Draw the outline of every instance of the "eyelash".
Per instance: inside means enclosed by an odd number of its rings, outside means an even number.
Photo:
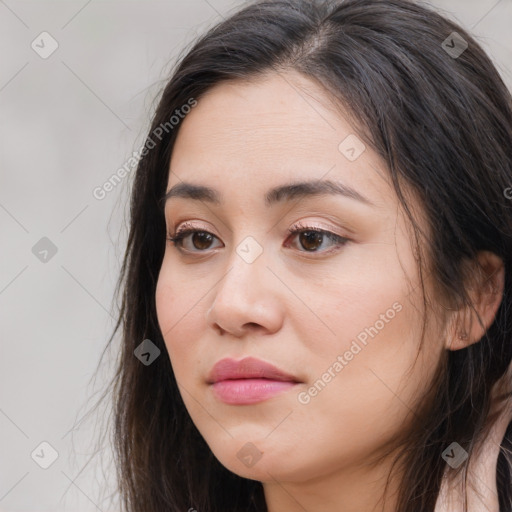
[[[296,223],[287,230],[290,235],[295,235],[307,232],[315,232],[324,234],[330,241],[334,242],[338,245],[338,249],[346,244],[350,239],[341,236],[327,230],[321,229],[317,227],[304,225],[300,223]],[[183,241],[188,235],[198,233],[206,233],[210,234],[216,238],[212,233],[202,229],[193,228],[191,224],[184,223],[180,229],[174,234],[169,234],[167,239],[175,245],[178,250],[188,253],[202,253],[208,250],[191,251],[183,248]],[[301,251],[299,252],[312,253],[322,253],[320,254],[330,253],[337,249],[330,249],[332,250],[316,251]]]

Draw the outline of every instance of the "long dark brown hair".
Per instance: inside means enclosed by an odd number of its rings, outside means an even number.
[[[400,489],[397,512],[433,512],[446,465],[440,454],[455,440],[472,456],[476,440],[488,426],[491,390],[512,361],[512,202],[505,191],[512,186],[512,97],[488,56],[469,33],[428,6],[404,0],[277,0],[250,2],[202,36],[180,57],[160,98],[131,189],[129,237],[117,290],[121,298],[120,314],[112,338],[120,330],[122,350],[110,389],[114,402],[113,441],[120,495],[126,512],[180,512],[194,509],[200,512],[266,512],[262,483],[235,475],[219,463],[195,427],[181,399],[156,316],[155,289],[167,239],[162,200],[167,184],[170,158],[180,123],[168,121],[215,85],[233,79],[253,80],[265,74],[294,70],[317,83],[349,113],[360,137],[386,161],[395,191],[410,220],[417,245],[419,269],[431,268],[440,292],[457,306],[470,305],[464,262],[475,260],[478,251],[488,250],[502,258],[505,266],[505,291],[494,322],[479,342],[457,351],[447,351],[431,390],[433,400],[425,401],[421,427],[413,431],[400,456],[400,464],[406,471]],[[501,511],[512,511],[512,423],[507,430],[498,460],[497,483]],[[406,186],[418,193],[433,238],[424,235],[403,190]],[[160,357],[146,367],[133,352],[147,338],[161,350]]]

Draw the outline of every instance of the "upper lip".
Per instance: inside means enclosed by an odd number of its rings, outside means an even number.
[[[260,378],[273,380],[299,382],[293,375],[289,374],[273,365],[259,359],[251,357],[247,357],[237,361],[233,359],[227,358],[220,360],[214,365],[207,378],[209,384],[225,380]]]

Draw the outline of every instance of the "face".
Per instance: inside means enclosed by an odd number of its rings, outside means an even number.
[[[254,480],[299,482],[335,473],[371,460],[385,444],[398,439],[419,405],[419,397],[432,377],[442,350],[433,321],[428,322],[424,346],[420,347],[423,301],[410,230],[381,160],[369,147],[363,147],[348,119],[330,105],[322,89],[301,75],[290,72],[282,76],[271,75],[252,83],[233,82],[216,85],[182,121],[172,155],[167,190],[179,186],[165,204],[166,225],[170,235],[193,229],[176,242],[168,241],[157,285],[156,302],[158,319],[183,401],[196,426],[219,461],[234,473]],[[315,191],[303,186],[268,194],[273,189],[318,180],[333,185]],[[187,194],[184,183],[213,188],[215,195]],[[241,361],[249,357],[277,367],[282,374],[265,372],[258,362]],[[241,366],[222,364],[212,385],[212,367],[225,358]]]

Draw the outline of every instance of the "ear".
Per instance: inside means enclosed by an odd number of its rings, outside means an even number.
[[[477,259],[470,264],[468,291],[473,307],[465,306],[454,312],[448,330],[446,342],[446,348],[450,350],[457,350],[465,348],[472,344],[479,342],[493,322],[503,297],[505,276],[504,264],[500,257],[490,251],[482,251],[477,254]]]

